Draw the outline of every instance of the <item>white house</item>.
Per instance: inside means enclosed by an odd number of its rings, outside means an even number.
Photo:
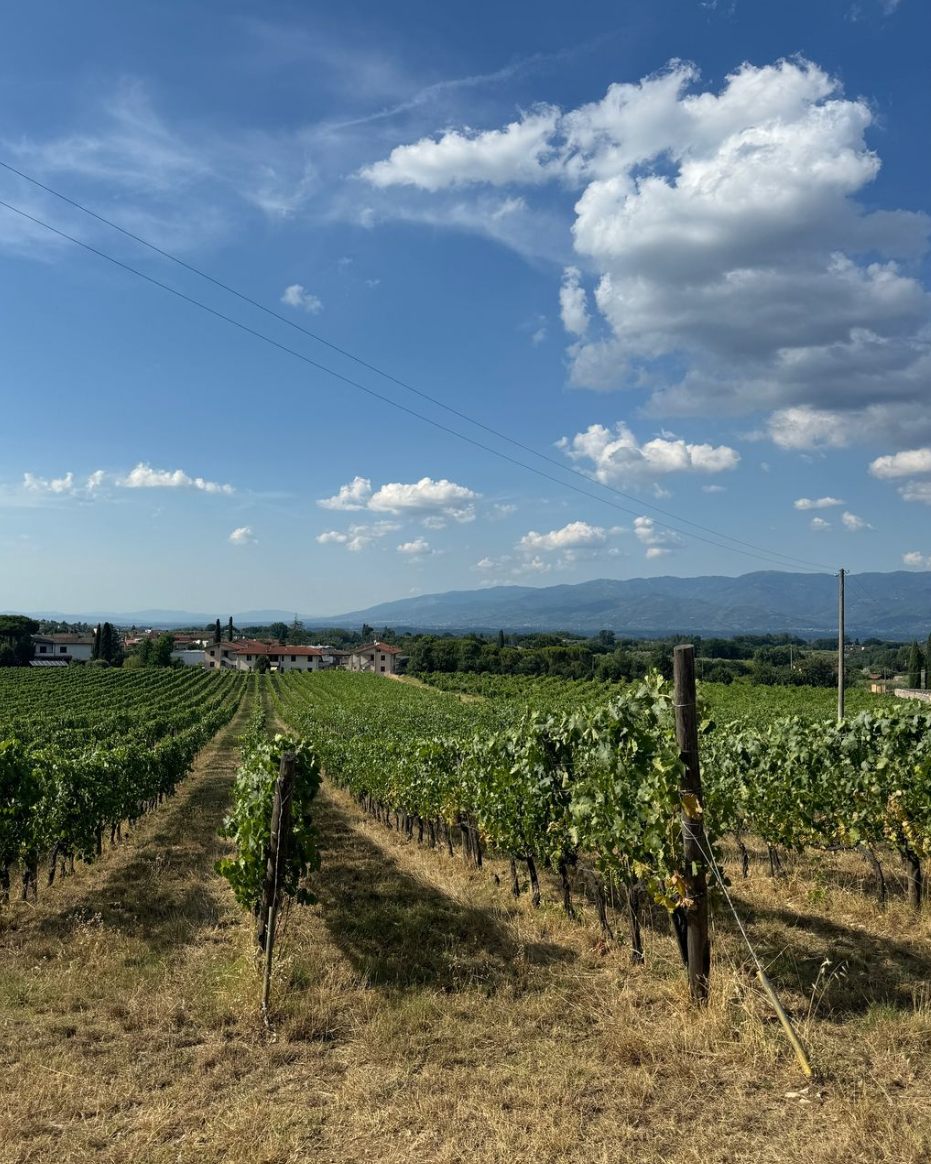
[[[92,658],[94,637],[68,633],[43,634],[31,635],[32,640],[35,645],[35,659],[39,661],[54,659],[68,662],[72,660],[88,661]]]
[[[279,671],[317,671],[333,665],[324,648],[305,646],[290,646],[278,643],[267,643],[256,640],[238,640],[233,642],[209,643],[204,652],[204,666],[210,669],[231,669],[251,672],[260,656],[266,656],[271,669]]]
[[[398,659],[403,653],[401,649],[395,646],[376,641],[352,648],[349,653],[348,670],[362,672],[373,672],[377,674],[396,674]]]

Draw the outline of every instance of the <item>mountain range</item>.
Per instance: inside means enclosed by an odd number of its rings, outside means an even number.
[[[649,637],[676,633],[712,635],[789,632],[813,638],[837,632],[838,580],[828,575],[759,571],[735,577],[718,576],[605,579],[543,587],[502,586],[411,597],[337,615],[300,615],[307,626],[359,628],[365,622],[379,630],[387,625],[397,630],[478,631],[569,631],[589,634],[605,628],[622,635]],[[901,639],[924,638],[931,632],[931,572],[896,572],[849,575],[846,590],[846,629],[852,637],[876,636]],[[41,612],[33,616],[91,622],[104,618],[120,625],[155,626],[207,625],[216,615],[165,610],[146,610],[124,613],[100,611],[81,615]],[[292,622],[294,611],[256,610],[233,614],[237,627],[277,621]]]

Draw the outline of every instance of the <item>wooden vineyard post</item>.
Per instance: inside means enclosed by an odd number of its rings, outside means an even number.
[[[285,867],[290,818],[290,808],[296,771],[296,756],[292,753],[284,753],[281,758],[279,773],[275,785],[271,819],[269,852],[258,921],[257,939],[264,952],[264,972],[262,996],[262,1013],[267,1016],[271,976],[275,927],[282,871]]]
[[[684,910],[686,929],[687,967],[692,1000],[703,1005],[708,997],[710,966],[710,949],[704,831],[702,817],[702,795],[698,743],[694,646],[684,645],[674,649],[674,699],[677,741],[684,769],[680,793],[682,804],[681,820],[687,899]]]

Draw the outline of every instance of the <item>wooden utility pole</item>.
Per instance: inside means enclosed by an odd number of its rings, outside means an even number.
[[[707,1001],[710,969],[710,945],[708,921],[707,879],[702,811],[702,796],[698,744],[698,728],[696,708],[695,655],[693,645],[682,645],[674,648],[674,699],[677,741],[683,766],[682,783],[680,793],[682,805],[681,822],[687,895],[685,906],[687,967],[691,997],[696,1003],[703,1004]]]
[[[269,999],[275,927],[282,873],[286,863],[291,801],[296,772],[296,756],[292,753],[284,753],[281,758],[279,773],[275,785],[270,828],[270,843],[257,931],[257,939],[265,954],[262,999],[262,1015],[267,1013]]]
[[[842,567],[839,572],[838,613],[838,661],[837,712],[838,722],[844,719],[845,711],[844,657],[845,623],[845,571]]]

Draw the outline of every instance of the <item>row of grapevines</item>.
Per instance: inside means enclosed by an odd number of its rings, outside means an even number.
[[[301,905],[316,900],[306,884],[307,876],[319,868],[320,860],[317,832],[314,824],[312,806],[320,785],[320,768],[312,749],[305,740],[282,734],[269,738],[266,713],[261,698],[265,676],[255,675],[254,679],[256,698],[250,723],[240,742],[240,764],[235,781],[232,808],[220,832],[235,843],[236,855],[219,860],[215,869],[228,880],[239,905],[255,914],[259,915],[270,851],[274,792],[283,753],[292,753],[296,759],[296,772],[291,799],[285,855],[277,870],[278,895],[294,898]],[[264,945],[264,928],[260,928],[257,939]]]
[[[121,834],[122,822],[132,822],[176,788],[199,750],[233,715],[243,692],[242,676],[210,676],[206,686],[195,677],[178,687],[176,678],[165,673],[164,685],[173,691],[171,703],[159,702],[160,683],[147,677],[141,685],[153,694],[151,717],[145,704],[136,706],[132,730],[103,735],[94,730],[79,739],[59,733],[53,700],[45,715],[33,714],[24,734],[0,734],[0,896],[9,897],[11,868],[17,863],[23,870],[23,897],[38,895],[38,864],[44,855],[48,860],[48,885],[54,880],[57,861],[92,860],[101,853],[107,832],[112,844]],[[108,673],[92,669],[84,686],[86,697],[91,694],[97,677]],[[100,719],[109,723],[109,714],[101,699],[97,706]],[[94,717],[89,707],[82,714],[90,724]],[[176,691],[186,692],[187,700],[176,698]],[[102,682],[100,694],[113,688]]]

